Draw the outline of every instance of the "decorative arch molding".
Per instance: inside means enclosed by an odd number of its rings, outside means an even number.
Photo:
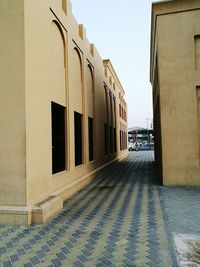
[[[51,72],[50,76],[51,82],[51,96],[53,101],[60,104],[61,105],[66,106],[66,98],[67,94],[66,87],[66,42],[64,33],[62,28],[60,24],[57,20],[53,19],[50,24],[51,30],[51,40],[50,44],[51,50],[50,56],[51,60],[51,66],[50,70]]]
[[[92,117],[93,119],[94,117],[94,100],[95,102],[94,95],[94,77],[93,70],[90,64],[87,64],[86,73],[86,78],[87,76],[86,82],[87,98],[87,104],[88,116]]]
[[[75,111],[80,113],[81,114],[85,113],[84,112],[84,108],[83,97],[84,96],[83,91],[83,70],[82,55],[79,50],[75,45],[72,50],[71,73],[72,71],[71,80],[71,93],[73,101],[74,109]]]
[[[107,125],[109,122],[109,107],[108,94],[108,90],[106,85],[104,83],[104,90],[105,104],[105,116],[106,114],[105,121]]]
[[[116,115],[116,98],[113,94],[113,119],[114,127],[116,127],[116,120],[117,122]]]
[[[110,114],[110,125],[113,126],[113,103],[112,98],[113,100],[112,95],[112,93],[109,89],[109,102],[110,112],[109,110]]]
[[[92,89],[94,92],[94,72],[92,67],[89,63],[87,66],[89,68],[92,79]]]
[[[51,21],[51,24],[55,24],[61,36],[63,44],[64,58],[64,68],[66,68],[66,42],[64,33],[62,27],[58,21],[54,19],[54,20]]]
[[[81,83],[83,83],[83,79],[82,68],[83,64],[82,63],[82,56],[78,48],[76,47],[74,47],[73,51],[74,49],[77,53],[79,58],[80,63],[80,67],[81,79]]]

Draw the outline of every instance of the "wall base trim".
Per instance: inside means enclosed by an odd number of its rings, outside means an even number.
[[[32,210],[31,206],[0,206],[0,223],[3,224],[11,224],[30,225],[32,221]]]

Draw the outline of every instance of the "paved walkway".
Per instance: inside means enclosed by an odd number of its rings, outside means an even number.
[[[73,266],[77,267],[86,266],[134,266],[138,267],[149,266],[155,267],[157,266],[164,267],[177,266],[176,258],[174,253],[172,239],[166,222],[169,220],[164,209],[165,203],[161,194],[160,186],[154,184],[153,151],[146,152],[131,152],[128,157],[121,161],[113,164],[100,171],[93,182],[66,202],[64,209],[58,216],[45,225],[26,227],[0,225],[0,266],[6,267],[11,266],[46,266]]]
[[[162,198],[164,206],[164,210],[166,215],[169,229],[169,233],[173,241],[178,260],[181,266],[189,267],[200,267],[200,188],[184,187],[162,187],[161,190]]]

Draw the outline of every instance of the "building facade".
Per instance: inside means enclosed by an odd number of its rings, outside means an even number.
[[[156,161],[158,169],[164,185],[176,185],[183,186],[187,185],[194,186],[200,185],[200,22],[200,0],[177,0],[175,1],[163,1],[152,4],[151,44],[150,74],[150,78],[153,89],[154,118]]]
[[[62,209],[64,200],[76,192],[92,179],[96,171],[115,160],[127,155],[127,106],[124,97],[125,93],[110,60],[102,60],[94,45],[88,42],[84,26],[77,23],[71,11],[70,0],[23,0],[13,1],[1,0],[0,5],[0,120],[1,125],[0,136],[0,223],[15,223],[23,224],[42,223],[48,220]]]

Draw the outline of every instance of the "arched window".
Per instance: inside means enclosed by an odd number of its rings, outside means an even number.
[[[114,142],[113,127],[113,107],[112,94],[113,93],[109,92],[109,98],[110,102],[109,100],[110,104],[109,102],[110,106],[110,153],[111,155],[114,151]]]
[[[51,97],[53,101],[60,104],[64,106],[66,106],[66,68],[65,70],[66,64],[65,65],[66,59],[66,52],[65,54],[66,49],[64,35],[61,27],[58,22],[54,20],[51,24],[51,38],[50,47],[51,51],[50,56],[51,62],[50,71],[51,73],[49,77],[50,81],[50,85]]]
[[[113,121],[114,119],[113,123],[113,127],[115,128],[113,128],[114,138],[114,152],[117,152],[117,148],[116,137],[116,100],[114,95],[113,97],[113,118],[114,116]]]
[[[112,95],[110,91],[109,94],[109,98],[110,102],[109,100],[110,104],[109,102],[110,106],[110,125],[113,125],[113,107],[112,109],[113,105],[112,100]]]
[[[106,122],[108,125],[109,120],[108,111],[108,98],[107,89],[105,85],[104,88],[105,99],[105,103],[106,117]]]
[[[51,55],[52,63],[57,66],[55,67],[61,68],[65,68],[65,40],[63,32],[58,22],[54,20],[51,24],[51,32],[52,38],[51,37],[52,48]]]
[[[66,129],[65,125],[66,121],[66,97],[65,74],[65,40],[63,32],[61,27],[57,21],[52,21],[51,26],[51,41],[50,45],[51,51],[51,73],[50,77],[51,81],[50,85],[51,91],[51,117],[52,139],[52,174],[57,173],[62,171],[66,169],[66,147],[65,143],[66,137]]]
[[[116,126],[116,100],[114,95],[113,97],[113,124],[115,128]]]
[[[75,47],[72,52],[73,54],[73,60],[71,63],[71,70],[72,72],[70,78],[71,76],[71,90],[70,92],[72,103],[74,110],[74,152],[75,166],[81,165],[83,162],[83,109],[83,97],[82,76],[82,62],[81,55],[77,47]]]
[[[105,105],[105,117],[104,132],[105,148],[105,155],[108,155],[110,151],[109,133],[109,127],[108,122],[109,124],[108,103],[108,94],[106,86],[104,86],[104,90],[105,102],[104,101]]]
[[[73,61],[71,65],[71,71],[72,75],[70,76],[71,78],[71,91],[72,101],[74,106],[74,110],[82,114],[83,112],[83,97],[82,78],[82,63],[81,56],[79,50],[75,47],[73,50]]]
[[[88,116],[93,117],[94,117],[94,87],[93,72],[92,68],[88,63],[87,67],[86,76],[86,83],[87,99],[88,115]]]

